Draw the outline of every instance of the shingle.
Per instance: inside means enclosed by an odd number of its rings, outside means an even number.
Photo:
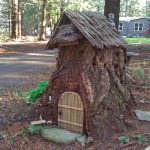
[[[74,25],[78,30],[76,30],[77,38],[75,38],[75,39],[79,38],[79,34],[82,38],[82,34],[94,47],[96,47],[99,49],[104,49],[105,47],[109,48],[113,46],[123,46],[123,43],[121,38],[117,30],[113,27],[102,13],[98,12],[75,12],[67,11],[69,12],[64,12],[64,13],[61,18],[57,25],[56,29],[52,38],[56,40],[59,33],[57,32],[63,32],[59,30],[60,28],[60,26],[66,25],[66,23],[63,18],[66,17],[71,21],[69,23]],[[73,33],[73,31],[69,32],[72,33]],[[69,36],[68,39],[70,38]],[[68,21],[67,22],[68,24]],[[50,42],[49,43],[50,45]]]

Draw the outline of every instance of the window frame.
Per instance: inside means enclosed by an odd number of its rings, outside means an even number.
[[[134,25],[134,31],[143,31],[144,27],[144,23],[139,23],[135,22]],[[142,30],[140,30],[140,25],[142,25]],[[135,29],[136,25],[137,23],[137,30]]]
[[[140,23],[139,24],[139,31],[143,31],[144,27],[144,23]],[[140,25],[142,24],[142,30],[140,30]]]
[[[118,31],[123,31],[124,22],[119,22]],[[122,24],[121,28],[122,26],[122,30],[120,30],[120,23]]]

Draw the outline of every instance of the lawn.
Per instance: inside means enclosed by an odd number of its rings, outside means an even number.
[[[125,38],[125,41],[129,44],[137,44],[150,43],[150,38]]]

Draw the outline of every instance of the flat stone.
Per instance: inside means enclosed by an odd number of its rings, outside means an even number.
[[[134,110],[135,113],[138,119],[138,120],[145,121],[150,121],[150,112],[146,111],[136,110]]]
[[[139,53],[133,52],[127,52],[127,56],[132,56],[130,57],[139,56]]]
[[[71,132],[67,130],[55,128],[45,128],[41,130],[41,135],[44,139],[52,141],[56,143],[64,144],[68,144],[76,141],[77,139],[78,138],[82,136],[82,135],[75,133]]]
[[[145,149],[146,150],[150,150],[150,146]]]

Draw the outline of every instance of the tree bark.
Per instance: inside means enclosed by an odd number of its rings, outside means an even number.
[[[42,7],[41,12],[42,10],[41,17],[40,29],[39,36],[39,40],[45,40],[45,36],[46,32],[45,34],[46,22],[46,12],[47,0],[43,0],[42,3]]]
[[[16,10],[16,5],[15,0],[11,0],[11,38],[16,38],[16,13],[15,8]]]
[[[21,1],[19,1],[18,6],[18,38],[21,39],[22,35],[22,5]]]
[[[135,116],[133,112],[133,108],[135,105],[134,100],[131,93],[125,71],[126,50],[119,47],[113,47],[109,49],[98,50],[90,45],[86,40],[82,40],[80,45],[77,46],[59,47],[60,50],[58,55],[56,71],[53,74],[49,82],[49,86],[46,91],[42,98],[42,117],[48,120],[52,119],[52,122],[57,124],[58,112],[58,104],[61,94],[67,91],[71,91],[75,92],[79,94],[82,100],[84,108],[84,134],[97,138],[106,139],[110,138],[116,133],[122,132],[127,129],[131,129],[136,126],[136,120]],[[51,96],[51,102],[49,102],[49,96]]]
[[[15,39],[17,38],[21,38],[22,33],[21,32],[21,27],[22,29],[21,24],[21,1],[15,0],[11,0],[11,38]]]
[[[107,19],[109,14],[109,13],[113,13],[114,15],[114,20],[116,29],[118,30],[119,20],[120,6],[120,0],[105,0],[104,14],[106,17]]]

